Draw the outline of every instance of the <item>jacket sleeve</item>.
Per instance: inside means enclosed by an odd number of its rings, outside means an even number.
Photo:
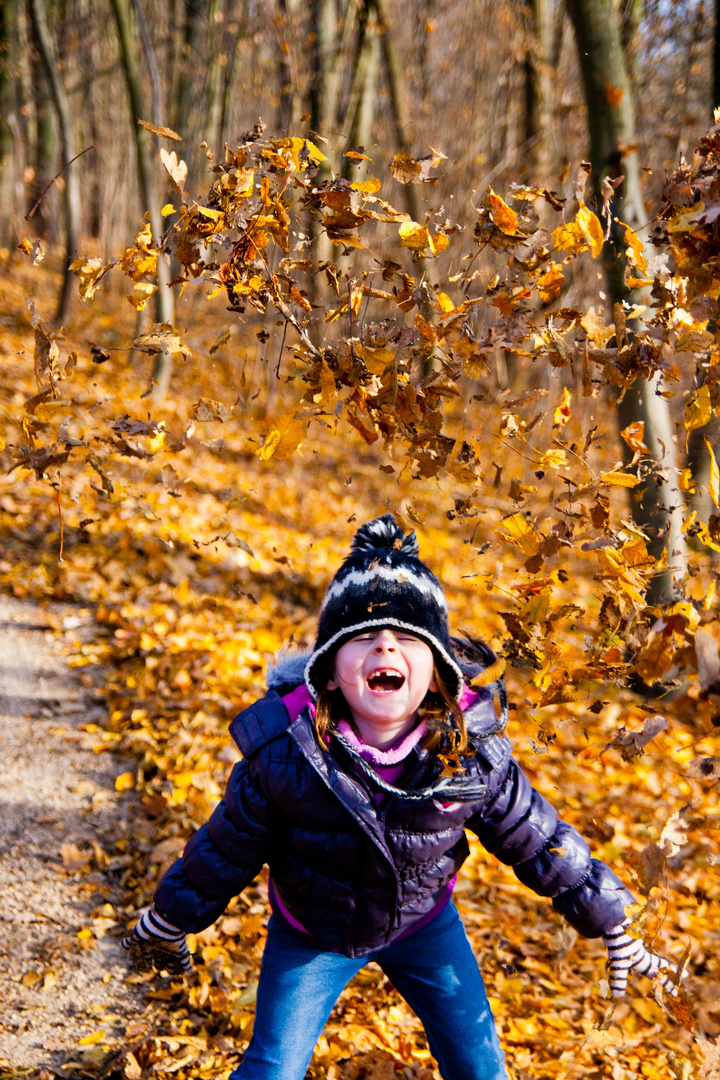
[[[207,927],[220,916],[231,899],[243,890],[257,875],[268,857],[271,832],[271,826],[268,801],[251,776],[247,762],[243,760],[234,767],[223,798],[209,819],[189,840],[182,856],[164,874],[154,895],[155,907],[164,918],[185,932],[196,933]]]
[[[589,846],[573,826],[559,819],[556,811],[546,799],[535,790],[512,757],[504,779],[485,806],[468,824],[486,848],[502,862],[511,866],[520,881],[540,895],[552,898],[553,907],[584,937],[597,937],[625,920],[625,906],[634,902],[633,896],[606,864],[591,857]]]

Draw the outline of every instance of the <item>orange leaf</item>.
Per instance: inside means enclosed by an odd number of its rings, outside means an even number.
[[[485,204],[490,208],[490,216],[496,226],[504,233],[508,235],[513,235],[517,232],[518,226],[518,219],[517,215],[505,202],[505,201],[490,188],[486,197]]]

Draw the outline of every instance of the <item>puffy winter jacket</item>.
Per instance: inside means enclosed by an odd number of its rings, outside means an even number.
[[[489,689],[482,689],[464,716],[473,753],[462,759],[463,772],[444,778],[437,757],[422,749],[413,750],[401,782],[405,794],[385,793],[378,801],[378,790],[343,740],[333,735],[327,747],[319,747],[309,707],[302,708],[302,690],[284,697],[272,688],[266,696],[237,716],[229,728],[244,757],[233,769],[224,797],[210,818],[189,841],[181,858],[167,870],[154,896],[157,909],[167,920],[188,932],[198,932],[212,923],[267,863],[273,888],[283,908],[323,946],[351,956],[362,956],[407,933],[436,908],[469,853],[466,830],[474,831],[487,850],[512,867],[519,880],[544,897],[584,936],[596,937],[622,922],[632,895],[605,864],[592,858],[586,842],[533,787],[512,757],[510,743],[501,733]]]

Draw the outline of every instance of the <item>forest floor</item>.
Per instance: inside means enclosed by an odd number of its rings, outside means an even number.
[[[285,458],[262,451],[274,433],[280,438],[304,387],[288,361],[275,379],[276,350],[265,364],[253,334],[222,310],[210,317],[195,297],[177,314],[194,357],[175,371],[171,393],[161,407],[146,396],[150,358],[129,353],[135,312],[111,289],[76,314],[60,353],[77,352],[77,368],[53,402],[37,404],[28,298],[45,320],[58,284],[43,269],[15,267],[13,277],[0,277],[0,356],[6,376],[0,387],[4,448],[0,447],[0,663],[2,775],[0,835],[3,955],[0,961],[0,1080],[221,1080],[235,1067],[252,1031],[254,995],[267,918],[266,884],[260,879],[210,929],[190,940],[197,971],[186,983],[130,975],[118,940],[152,896],[159,877],[215,806],[237,753],[226,732],[233,715],[263,693],[265,668],[281,647],[311,645],[321,596],[359,524],[389,508],[407,530],[416,526],[422,555],[445,584],[453,630],[467,629],[509,654],[510,734],[517,757],[530,779],[641,898],[642,931],[653,947],[677,960],[690,945],[688,998],[679,1014],[641,979],[611,1014],[601,991],[606,958],[600,941],[575,940],[547,901],[534,896],[476,842],[456,887],[456,900],[482,968],[501,1039],[522,1080],[687,1080],[697,1068],[709,1080],[720,1078],[720,926],[718,922],[720,814],[718,785],[687,778],[687,761],[720,754],[720,729],[698,711],[696,673],[661,701],[639,697],[611,681],[586,679],[576,697],[545,694],[552,671],[579,669],[589,643],[605,633],[599,612],[597,551],[555,544],[541,575],[524,569],[528,553],[503,530],[519,508],[542,529],[553,480],[500,439],[493,386],[474,384],[453,408],[484,443],[487,477],[477,492],[455,476],[415,476],[400,453],[321,416]],[[315,1080],[431,1080],[435,1075],[421,1025],[372,966],[342,994],[307,1074]],[[52,443],[61,430],[74,452],[42,478],[16,464],[25,447]],[[640,875],[672,819],[676,845],[657,880],[642,897]],[[638,732],[655,711],[669,723],[636,757],[612,744],[619,732]],[[605,402],[577,398],[568,431],[575,438],[605,418]],[[711,591],[712,566],[704,553],[694,576],[699,610]],[[597,471],[612,466],[618,450],[608,423],[598,453]],[[533,430],[551,437],[553,397]],[[541,672],[530,649],[552,647],[553,662]],[[628,515],[621,491],[610,507],[616,519]],[[518,481],[529,499],[517,502]]]
[[[102,724],[104,710],[95,693],[96,680],[67,666],[66,638],[93,637],[93,618],[69,605],[33,603],[0,596],[0,887],[3,948],[0,957],[0,1066],[36,1075],[63,1064],[63,1075],[70,1076],[78,1049],[86,1062],[100,1028],[108,1038],[146,1028],[140,1018],[145,1008],[129,975],[119,938],[127,919],[116,910],[127,898],[116,882],[127,857],[106,858],[105,851],[131,828],[135,796],[116,792],[115,779],[129,763],[121,756],[98,751],[97,725]]]

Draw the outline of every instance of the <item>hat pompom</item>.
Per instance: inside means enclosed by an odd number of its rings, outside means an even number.
[[[352,542],[352,553],[378,553],[385,549],[391,549],[402,552],[405,556],[418,557],[419,553],[418,543],[414,530],[406,535],[398,525],[392,514],[388,513],[367,523],[360,528],[355,535]]]

